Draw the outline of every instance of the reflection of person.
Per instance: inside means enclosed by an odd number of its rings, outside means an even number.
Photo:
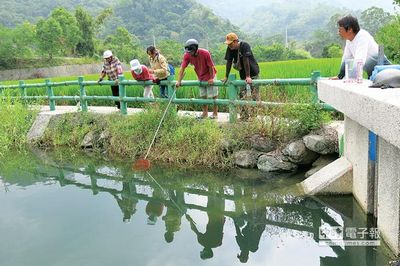
[[[148,80],[154,81],[154,76],[150,73],[148,68],[144,65],[141,65],[139,61],[136,59],[130,61],[131,69],[131,73],[133,78],[138,81],[150,81]],[[143,97],[146,98],[154,98],[154,95],[152,91],[153,85],[146,85],[144,88],[144,93]]]
[[[161,218],[163,219],[165,223],[166,231],[164,235],[165,241],[168,243],[172,242],[174,238],[174,233],[179,231],[180,229],[182,216],[186,210],[182,210],[184,209],[184,197],[183,192],[178,191],[174,192],[175,191],[170,191],[169,193],[170,203],[174,204],[170,204],[167,208],[166,214]]]
[[[258,250],[259,243],[262,235],[265,229],[266,223],[266,206],[263,204],[258,204],[261,199],[252,199],[251,202],[243,204],[247,214],[244,214],[243,211],[234,217],[234,222],[236,233],[236,241],[241,251],[237,256],[240,262],[245,263],[248,261],[250,251],[254,253]]]
[[[189,217],[188,219],[190,223],[191,229],[196,233],[198,242],[204,247],[200,253],[200,257],[204,260],[213,257],[213,253],[212,249],[222,245],[223,233],[223,229],[225,221],[224,211],[225,205],[224,199],[217,196],[212,196],[208,196],[207,207],[208,222],[207,224],[205,233],[201,233],[197,228],[193,220]]]
[[[136,206],[138,201],[136,197],[134,196],[136,193],[136,186],[131,182],[124,181],[122,190],[121,194],[121,198],[118,198],[115,194],[114,196],[117,201],[118,204],[123,213],[123,222],[125,223],[130,222],[130,220],[132,216],[136,211]]]
[[[112,51],[108,50],[106,50],[103,55],[104,61],[104,62],[98,83],[99,81],[100,83],[107,74],[109,80],[114,81],[115,81],[115,85],[111,85],[112,95],[117,97],[119,96],[118,75],[122,75],[123,74],[122,67],[121,63],[117,57],[113,55]],[[117,101],[115,103],[118,109],[120,109],[120,103],[121,102]]]
[[[153,46],[149,46],[148,48],[147,46],[147,53],[149,57],[150,67],[149,72],[154,75],[156,79],[155,82],[160,85],[160,97],[164,98],[168,98],[168,92],[166,91],[167,87],[166,85],[161,85],[159,81],[163,81],[167,80],[168,76],[170,75],[166,58]]]
[[[216,77],[216,70],[211,55],[209,51],[205,49],[199,48],[198,41],[194,39],[190,39],[186,41],[185,48],[185,52],[179,73],[178,78],[176,85],[177,88],[181,86],[181,82],[183,78],[184,71],[189,64],[195,65],[193,66],[199,81],[208,81],[208,86],[200,86],[200,97],[205,99],[209,98],[218,99],[218,87],[213,86],[215,75]],[[203,112],[201,118],[208,118],[208,105],[202,105]],[[217,118],[218,112],[218,106],[214,104],[213,111],[213,116],[210,118]]]
[[[259,66],[254,56],[250,46],[247,42],[240,41],[238,37],[235,33],[230,33],[226,35],[226,39],[225,44],[228,46],[226,50],[225,56],[226,64],[226,70],[225,77],[222,81],[225,83],[229,75],[233,63],[234,68],[238,70],[240,75],[240,80],[245,80],[246,84],[250,85],[251,95],[252,100],[259,100],[259,94],[258,87],[253,85],[253,79],[259,79]],[[240,87],[240,98],[248,98],[251,96],[246,96],[246,91],[245,87]],[[241,113],[241,118],[247,119],[248,115],[243,109]]]
[[[147,203],[145,211],[148,216],[147,223],[147,224],[151,225],[155,225],[157,221],[158,217],[162,215],[164,209],[164,205],[161,201],[162,197],[161,193],[163,192],[156,188],[154,188],[153,194],[151,199]]]
[[[372,74],[373,69],[377,65],[378,61],[378,45],[372,36],[366,31],[360,28],[357,18],[349,15],[340,19],[337,23],[339,28],[338,29],[340,37],[346,41],[344,52],[341,65],[340,72],[337,77],[330,78],[332,79],[342,79],[345,75],[345,60],[349,59],[353,59],[355,62],[360,61],[363,63],[363,68],[367,73],[369,78]],[[386,57],[384,57],[384,65],[391,64]]]

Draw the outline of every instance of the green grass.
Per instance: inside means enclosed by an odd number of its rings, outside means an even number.
[[[14,99],[7,95],[0,99],[0,157],[2,157],[5,152],[10,150],[19,151],[24,150],[27,139],[27,134],[32,124],[36,117],[38,110],[33,106],[28,107],[24,102]]]

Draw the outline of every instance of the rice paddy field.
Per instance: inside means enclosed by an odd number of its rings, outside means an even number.
[[[322,77],[329,77],[337,74],[340,64],[340,58],[325,58],[321,59],[293,60],[289,61],[267,62],[260,62],[260,79],[291,78],[310,78],[313,71],[320,71]],[[260,94],[262,100],[275,101],[306,102],[310,100],[309,86],[269,86],[260,86]],[[95,95],[100,96],[111,95],[111,91],[110,86],[106,85],[85,86],[87,95]],[[80,90],[78,85],[69,85],[71,86],[57,87],[54,88],[54,95],[59,96],[68,96],[79,95]],[[183,87],[177,91],[177,98],[198,98],[198,87]],[[139,97],[143,95],[143,88],[140,86],[128,86],[127,91],[127,97]],[[28,95],[47,95],[47,91],[45,87],[42,88],[30,88],[26,91]],[[188,67],[186,71],[185,80],[198,80],[192,67]],[[76,76],[58,77],[49,79],[54,82],[77,80]],[[217,65],[217,79],[222,79],[225,75],[225,65]],[[113,102],[104,100],[89,101],[89,105],[114,105]],[[84,76],[84,81],[98,81],[99,73]],[[219,92],[219,98],[223,99],[227,97],[227,87],[220,87]],[[24,81],[28,84],[33,83],[44,83],[46,79],[33,79]],[[77,104],[70,101],[61,100],[56,102],[57,105],[70,105]],[[18,84],[18,81],[1,81],[0,85],[11,85]],[[127,70],[124,74],[125,78],[129,80],[133,79],[130,72]],[[129,103],[129,107],[141,107],[144,103]],[[159,95],[158,85],[154,85],[153,90],[156,97]],[[232,69],[231,73],[236,74],[239,79],[238,73]],[[201,107],[191,107],[185,109],[197,109]],[[176,68],[176,76],[180,69]],[[43,104],[47,104],[44,99]]]

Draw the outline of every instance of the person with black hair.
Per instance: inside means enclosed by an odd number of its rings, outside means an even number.
[[[199,81],[207,81],[209,86],[200,86],[200,97],[205,99],[208,98],[218,99],[218,87],[213,86],[216,75],[216,69],[210,53],[208,50],[199,47],[198,41],[194,39],[190,39],[186,41],[185,48],[185,52],[181,66],[176,84],[176,88],[180,87],[184,74],[186,67],[190,64],[194,65],[194,70],[197,76]],[[208,118],[208,105],[203,105],[203,110],[202,114],[200,118]],[[213,110],[213,115],[209,118],[213,119],[218,117],[218,106],[214,103]]]
[[[167,86],[165,85],[161,85],[160,82],[161,81],[167,80],[168,76],[170,75],[168,65],[168,63],[165,57],[153,46],[149,46],[148,48],[147,46],[147,53],[149,57],[150,66],[149,71],[150,73],[154,75],[156,79],[155,83],[159,84],[160,88],[160,97],[164,98],[168,98]]]
[[[247,42],[239,40],[239,38],[236,33],[231,32],[226,35],[226,39],[225,43],[227,47],[225,55],[226,64],[226,68],[225,77],[221,82],[226,83],[231,70],[232,66],[238,71],[239,71],[240,79],[246,81],[246,87],[240,87],[240,91],[239,91],[241,99],[251,99],[255,101],[260,99],[258,87],[253,84],[253,79],[258,79],[260,70],[259,66],[253,54],[251,47]],[[241,120],[247,120],[250,116],[250,112],[254,116],[255,110],[245,106],[240,109],[240,116]]]
[[[333,79],[343,79],[345,75],[345,60],[352,59],[356,62],[362,62],[363,66],[363,70],[367,72],[368,78],[371,76],[375,66],[378,64],[378,56],[379,46],[371,35],[367,31],[360,28],[357,18],[350,15],[348,15],[338,20],[338,32],[341,38],[345,40],[346,43],[343,55],[339,74],[335,77],[330,78]],[[387,65],[391,64],[389,60],[384,56],[383,60],[383,64]]]

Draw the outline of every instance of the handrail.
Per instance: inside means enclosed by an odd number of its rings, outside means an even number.
[[[20,89],[21,96],[16,97],[26,99],[48,99],[51,111],[55,111],[55,102],[58,100],[74,100],[80,102],[81,108],[84,112],[88,110],[88,100],[100,100],[119,101],[121,105],[121,114],[127,114],[127,102],[166,102],[170,99],[160,98],[126,97],[126,86],[137,86],[154,85],[153,81],[144,81],[126,80],[122,74],[118,79],[119,92],[119,96],[87,96],[85,86],[110,85],[116,85],[116,82],[107,80],[99,82],[95,81],[85,81],[83,77],[78,77],[78,81],[71,81],[53,82],[48,79],[43,83],[39,83],[27,84],[23,81],[19,81],[19,85],[0,85],[0,92],[5,89]],[[222,87],[227,86],[228,99],[203,99],[175,98],[171,101],[176,104],[196,104],[200,105],[209,104],[225,105],[229,106],[230,122],[236,122],[236,106],[248,105],[253,106],[271,106],[294,105],[308,105],[303,103],[283,103],[247,100],[242,100],[238,99],[239,87],[246,84],[244,80],[236,80],[236,75],[231,74],[225,85],[222,81],[216,80],[214,86]],[[329,105],[319,102],[317,95],[317,82],[320,77],[320,71],[314,71],[310,78],[271,79],[261,79],[253,80],[254,85],[299,85],[310,86],[310,91],[313,97],[313,101],[309,104],[319,104],[323,108],[329,110],[334,110]],[[53,88],[67,86],[80,86],[79,95],[69,96],[55,96]],[[47,95],[39,96],[28,96],[26,89],[31,88],[42,88],[47,88]],[[160,84],[168,86],[168,94],[171,98],[174,89],[175,83],[174,77],[169,77],[168,80],[161,81]],[[208,82],[202,82],[194,80],[186,80],[181,83],[182,86],[207,86]]]

